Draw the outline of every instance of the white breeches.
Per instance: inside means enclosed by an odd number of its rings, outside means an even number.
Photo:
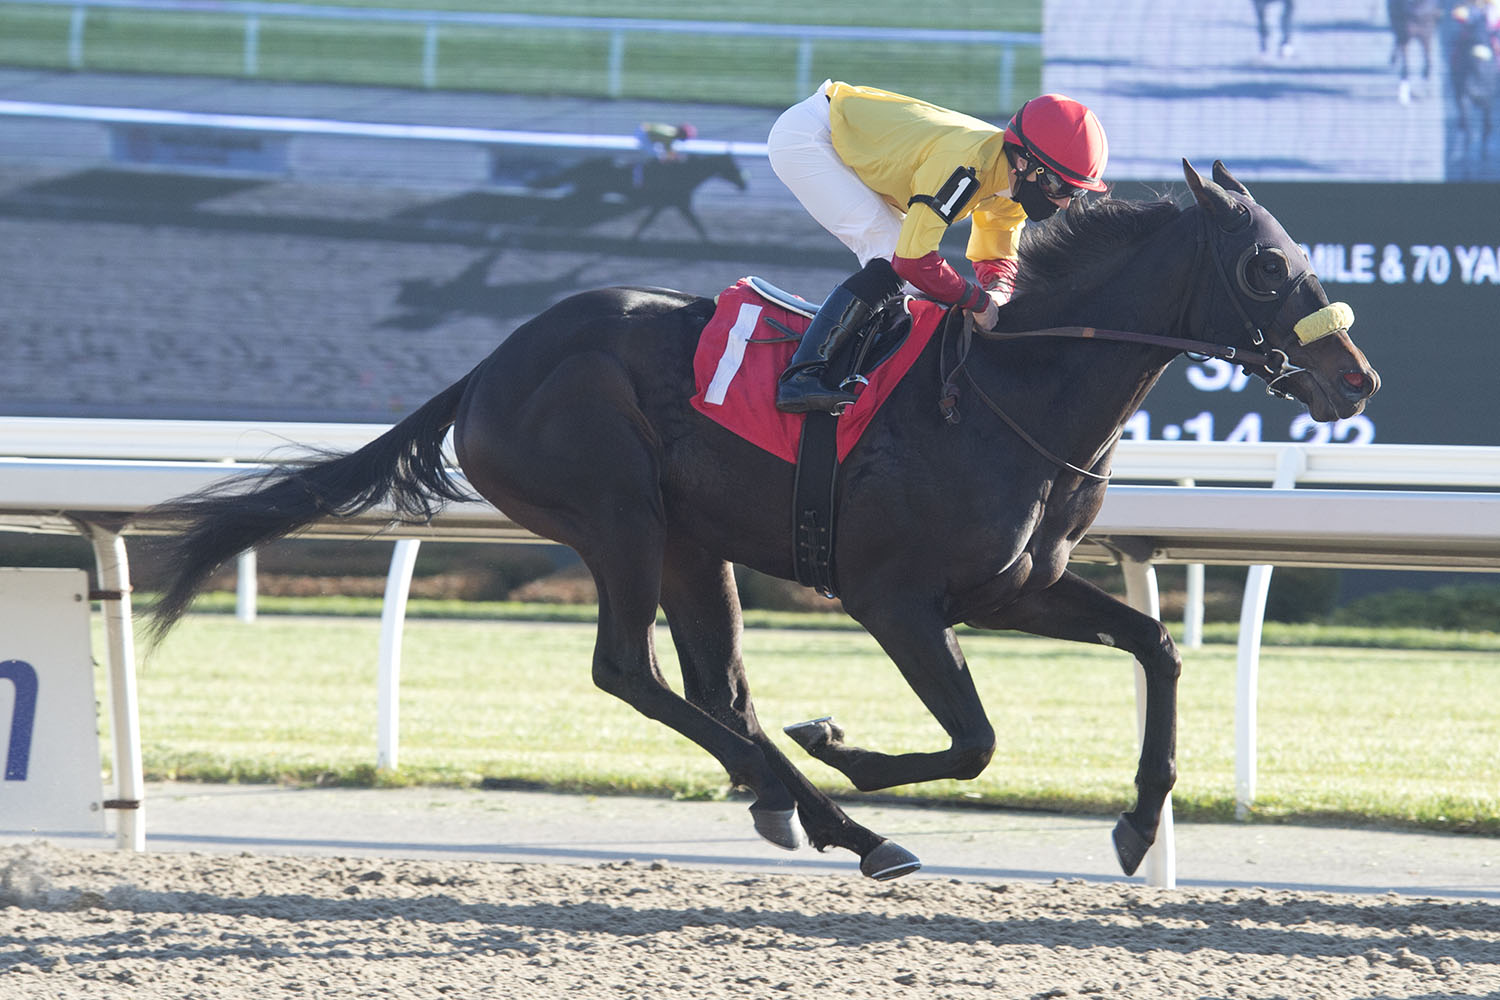
[[[814,95],[788,109],[775,122],[767,137],[767,154],[772,169],[815,220],[854,252],[862,267],[876,257],[890,258],[894,253],[904,216],[873,191],[838,157],[831,140],[829,105],[825,92],[831,83],[826,80]]]

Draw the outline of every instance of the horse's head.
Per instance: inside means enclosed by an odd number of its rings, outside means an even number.
[[[1203,179],[1185,159],[1183,171],[1203,216],[1205,246],[1211,261],[1201,279],[1209,290],[1195,319],[1199,338],[1220,341],[1273,359],[1269,365],[1246,365],[1246,370],[1264,379],[1270,391],[1300,400],[1317,421],[1331,421],[1357,415],[1380,386],[1380,378],[1348,336],[1354,313],[1345,303],[1330,303],[1305,254],[1274,217],[1255,202],[1247,189],[1216,160],[1212,180]]]

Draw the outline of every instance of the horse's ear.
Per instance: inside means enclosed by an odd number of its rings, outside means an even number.
[[[1249,212],[1232,198],[1217,182],[1203,179],[1184,157],[1183,164],[1185,178],[1197,202],[1211,217],[1220,229],[1229,232],[1238,229],[1248,221]]]
[[[1234,191],[1250,199],[1254,200],[1247,188],[1233,176],[1221,160],[1215,160],[1213,164],[1213,178],[1216,183],[1229,190]]]

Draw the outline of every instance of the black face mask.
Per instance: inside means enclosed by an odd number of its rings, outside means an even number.
[[[1043,221],[1051,217],[1057,210],[1058,206],[1046,196],[1036,181],[1020,179],[1017,184],[1018,189],[1012,197],[1021,205],[1030,221]]]

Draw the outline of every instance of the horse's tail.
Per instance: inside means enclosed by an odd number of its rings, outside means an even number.
[[[158,604],[151,611],[150,633],[158,640],[178,621],[202,586],[223,564],[254,547],[292,534],[325,517],[353,517],[387,501],[402,521],[428,521],[446,502],[473,499],[445,465],[442,446],[472,372],[366,445],[351,453],[328,453],[315,463],[268,471],[247,491],[242,481],[219,484],[156,506],[148,515],[181,525],[181,532],[163,545],[171,578]]]

